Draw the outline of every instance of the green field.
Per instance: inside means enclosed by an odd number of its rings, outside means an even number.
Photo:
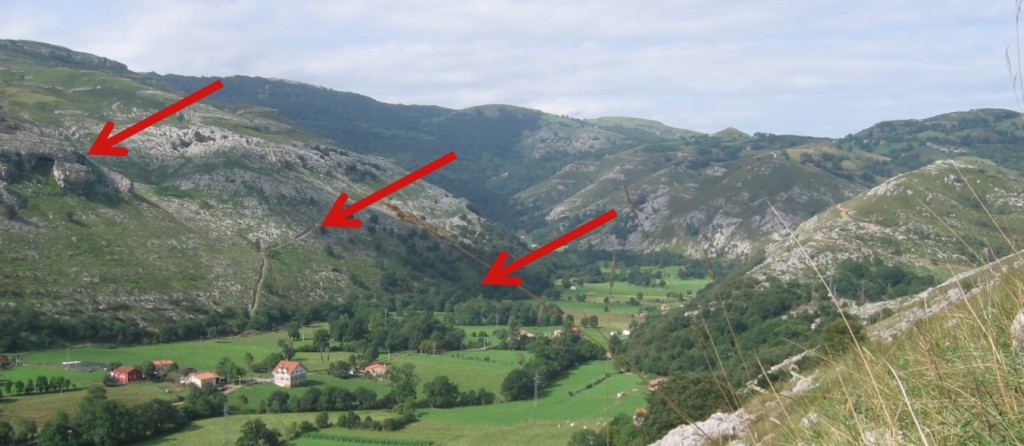
[[[500,391],[500,385],[510,371],[518,366],[516,353],[522,354],[525,361],[529,360],[531,355],[527,352],[520,352],[492,350],[477,352],[455,352],[438,355],[414,354],[389,362],[391,364],[412,363],[415,367],[415,372],[420,380],[420,395],[422,395],[422,386],[436,377],[441,375],[445,375],[458,385],[461,391],[477,390],[483,388],[498,395]]]
[[[86,394],[84,388],[57,393],[24,396],[6,397],[0,400],[0,418],[9,421],[21,419],[28,419],[34,421],[40,426],[57,414],[58,409],[73,414],[80,400],[84,398]],[[175,399],[177,395],[185,396],[174,384],[136,383],[123,386],[106,388],[109,399],[120,401],[128,405],[140,404],[155,398],[168,399]]]
[[[708,279],[694,279],[688,280],[666,279],[667,284],[664,288],[633,285],[623,281],[617,281],[610,289],[608,283],[588,283],[577,286],[577,290],[563,290],[563,300],[567,300],[581,294],[588,296],[589,300],[595,299],[599,300],[610,296],[611,300],[627,301],[631,297],[636,297],[638,293],[643,293],[644,301],[650,303],[675,300],[667,297],[668,292],[685,295],[689,293],[695,293],[712,281]],[[666,267],[665,270],[673,267]]]
[[[617,413],[630,413],[645,405],[646,388],[644,382],[633,375],[616,374],[611,362],[597,361],[580,367],[547,389],[536,402],[524,401],[481,406],[446,409],[422,410],[422,420],[396,432],[376,432],[335,428],[326,428],[324,432],[353,437],[425,441],[448,445],[506,444],[564,445],[574,431],[584,427],[594,427],[606,422]],[[186,430],[167,437],[143,443],[147,445],[219,445],[223,442],[225,422],[221,417],[195,422]],[[313,420],[315,413],[259,415],[269,426],[283,431],[285,426],[294,421]],[[228,417],[227,431],[229,444],[233,444],[243,423],[257,415],[237,415]],[[611,377],[590,389],[570,397],[567,392],[583,389],[587,384],[599,379],[606,373],[612,373]],[[490,355],[498,361],[515,358],[514,352],[473,352],[482,355]],[[329,444],[323,440],[299,439],[289,445],[316,446]],[[357,412],[362,416],[368,413],[377,420],[393,416],[386,412]],[[341,412],[334,412],[330,416],[333,423]],[[449,358],[460,362],[476,362],[470,360]],[[410,357],[409,361],[418,361],[424,358]]]
[[[366,378],[342,379],[324,374],[310,374],[307,383],[300,387],[285,389],[269,383],[261,383],[246,385],[228,395],[229,406],[233,409],[255,412],[259,409],[260,401],[266,400],[274,391],[283,391],[289,394],[290,398],[296,398],[303,394],[312,387],[320,387],[322,392],[326,386],[345,388],[350,391],[360,387],[364,387],[377,393],[378,397],[385,395],[390,391],[390,386],[382,381]],[[242,404],[242,395],[247,400],[247,404]]]
[[[239,336],[209,340],[135,346],[129,347],[116,347],[97,345],[90,345],[28,353],[23,356],[23,360],[26,364],[58,368],[63,361],[88,361],[102,363],[119,362],[123,364],[136,366],[145,362],[160,359],[172,359],[182,368],[194,367],[198,370],[213,370],[222,358],[227,357],[245,368],[244,356],[246,352],[251,353],[255,360],[259,361],[269,354],[280,351],[277,345],[278,340],[288,338],[284,331],[247,336]],[[329,363],[326,357],[321,361],[319,353],[296,352],[295,359],[302,362],[311,371],[325,371]],[[331,352],[331,360],[347,359],[351,352]],[[307,339],[311,338],[314,330],[324,325],[303,328]],[[296,347],[312,342],[308,340],[295,342]]]

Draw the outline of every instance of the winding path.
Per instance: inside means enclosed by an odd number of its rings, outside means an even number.
[[[844,220],[850,220],[849,214],[850,210],[843,205],[845,204],[840,203],[836,205],[841,214],[841,218]]]
[[[273,245],[268,245],[265,249],[260,241],[257,249],[261,256],[258,279],[253,291],[252,303],[249,309],[250,317],[254,315],[259,305],[259,299],[264,281],[267,275],[269,267],[269,255],[270,251],[280,248],[297,241],[307,236],[316,229],[319,225],[314,225],[301,233],[283,242]]]

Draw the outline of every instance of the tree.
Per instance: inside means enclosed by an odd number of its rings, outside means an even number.
[[[246,352],[244,356],[244,360],[246,364],[246,366],[249,370],[254,371],[253,368],[254,358],[251,352]]]
[[[316,351],[323,351],[329,346],[330,338],[330,334],[328,330],[322,328],[315,331],[313,341],[313,346]]]
[[[703,420],[717,411],[733,411],[739,404],[737,400],[729,391],[729,386],[716,376],[709,373],[688,372],[683,374],[672,375],[668,381],[660,385],[658,390],[647,395],[649,414],[639,429],[644,444],[654,442],[671,429],[685,422],[679,411],[686,415],[689,420]]]
[[[229,357],[223,357],[220,361],[216,369],[217,373],[225,378],[229,382],[235,382],[245,371],[235,363]]]
[[[415,374],[415,365],[411,363],[403,363],[389,366],[384,377],[392,384],[393,388],[392,393],[395,397],[395,402],[403,402],[408,399],[416,399],[416,390],[418,383],[418,379]]]
[[[138,424],[134,418],[132,413],[122,402],[106,399],[83,399],[78,406],[77,411],[73,419],[73,424],[81,429],[83,437],[96,446],[109,446],[129,444],[139,439]]]
[[[534,388],[534,377],[524,369],[518,368],[512,370],[505,378],[501,386],[501,392],[507,399],[512,401],[528,399],[532,397]]]
[[[595,430],[589,429],[584,429],[575,432],[572,434],[568,443],[569,446],[602,446],[606,445],[606,438]]]
[[[846,315],[846,319],[849,324],[849,330],[841,317],[837,318],[828,323],[823,327],[820,341],[823,348],[828,354],[835,355],[839,355],[847,351],[854,342],[850,335],[851,331],[858,342],[863,341],[863,327],[858,318],[851,315]]]
[[[21,419],[13,422],[14,434],[13,444],[19,444],[27,442],[35,438],[38,431],[36,424],[32,420]]]
[[[359,426],[361,422],[360,416],[352,411],[348,411],[347,413],[340,415],[336,423],[338,427],[353,429]]]
[[[280,343],[281,354],[284,359],[290,360],[295,356],[296,351],[292,343],[288,341]]]
[[[33,379],[29,378],[26,382],[25,386],[24,387],[25,393],[29,394],[34,393],[35,389],[34,383]]]
[[[425,384],[423,388],[425,399],[432,408],[446,408],[455,406],[459,398],[459,387],[454,383],[445,375],[440,375]]]
[[[276,390],[271,393],[267,399],[267,408],[268,412],[273,413],[288,412],[288,407],[289,395],[287,392],[280,390]]]
[[[290,339],[294,340],[298,340],[301,338],[300,327],[299,322],[295,321],[292,321],[286,324],[286,332]]]
[[[139,365],[138,369],[142,372],[144,379],[149,379],[154,376],[155,376],[157,371],[156,368],[151,361],[146,361]]]
[[[14,387],[17,394],[23,394],[25,389],[25,383],[21,381],[18,381],[14,383]]]
[[[39,444],[51,446],[70,446],[83,444],[82,437],[82,433],[77,427],[73,425],[67,413],[62,410],[60,410],[55,417],[45,424],[39,435]]]
[[[330,426],[329,414],[325,411],[321,411],[317,416],[315,420],[315,423],[318,428],[325,428]]]
[[[11,424],[6,421],[0,420],[0,444],[14,444],[14,439],[15,435],[14,430]]]
[[[295,405],[295,410],[298,412],[310,412],[318,410],[320,407],[321,392],[319,388],[315,387],[309,389],[299,397]]]
[[[243,426],[241,431],[241,435],[236,442],[236,446],[278,446],[283,444],[281,433],[275,429],[269,428],[260,418],[255,418],[246,422]]]
[[[147,438],[158,435],[175,431],[185,426],[188,422],[177,408],[173,406],[170,401],[158,399],[151,400],[131,407],[132,415],[138,431],[141,438]]]

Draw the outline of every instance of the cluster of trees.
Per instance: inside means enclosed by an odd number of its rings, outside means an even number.
[[[393,407],[395,399],[393,396],[378,397],[377,393],[364,387],[358,387],[353,390],[332,386],[328,386],[322,390],[318,387],[312,387],[296,398],[292,398],[289,393],[282,390],[276,390],[269,395],[267,399],[260,403],[259,413],[310,412],[346,410],[372,410]]]
[[[436,377],[432,380],[424,384],[423,390],[424,394],[424,401],[430,408],[447,408],[461,406],[469,406],[493,404],[495,400],[495,394],[483,388],[475,391],[471,390],[467,392],[460,391],[458,385],[450,380],[447,376],[441,375]]]
[[[554,305],[532,301],[499,301],[487,300],[480,296],[455,305],[452,311],[445,318],[456,324],[476,326],[482,325],[550,326],[562,324],[562,311]]]
[[[331,426],[328,412],[324,411],[319,413],[313,422],[306,420],[300,422],[294,421],[287,425],[283,434],[279,431],[266,425],[260,418],[255,418],[248,421],[243,425],[239,437],[236,442],[236,446],[276,446]],[[339,416],[336,426],[352,429],[364,429],[380,431],[389,431],[398,430],[413,422],[419,420],[414,413],[403,413],[398,417],[388,418],[381,421],[375,421],[370,415],[363,418],[351,411],[350,411]]]
[[[270,394],[266,400],[260,402],[259,413],[306,412],[348,410],[402,409],[415,407],[416,401],[416,390],[418,383],[413,364],[406,363],[391,366],[384,378],[392,384],[391,392],[379,398],[376,392],[360,386],[353,390],[340,387],[328,386],[324,388],[312,387],[297,398],[292,398],[290,394],[281,390],[276,390]]]
[[[397,417],[387,418],[380,421],[375,420],[370,416],[361,417],[352,410],[339,416],[336,425],[339,427],[351,429],[361,429],[379,431],[390,431],[399,430],[412,423],[418,420],[414,413],[408,412],[401,414]]]
[[[120,402],[107,399],[105,389],[101,386],[88,388],[86,397],[80,402],[73,417],[61,411],[39,431],[38,440],[40,444],[51,445],[97,445],[129,444],[182,429],[190,420],[210,415],[204,412],[191,411],[185,408],[196,405],[196,400],[206,398],[199,389],[193,392],[199,396],[192,396],[180,409],[175,407],[169,401],[156,399],[130,407]]]
[[[329,321],[331,339],[340,342],[343,350],[360,352],[365,361],[372,361],[383,351],[415,350],[427,347],[434,351],[443,350],[460,350],[466,335],[464,330],[457,328],[452,324],[441,321],[431,312],[423,311],[406,311],[401,316],[391,315],[386,312],[371,312],[356,308],[352,313],[343,313]]]
[[[774,364],[817,342],[817,336],[809,327],[818,316],[829,320],[835,313],[831,304],[823,305],[826,295],[824,290],[796,282],[784,282],[771,278],[764,282],[740,275],[722,280],[716,290],[703,290],[681,311],[670,311],[664,314],[650,313],[646,322],[634,330],[628,343],[622,343],[613,337],[611,346],[623,360],[646,372],[664,376],[674,373],[721,370],[719,365],[708,361],[719,357],[730,381],[738,385],[759,377],[754,357],[766,364]],[[807,310],[781,318],[796,307],[813,303]]]
[[[862,259],[848,259],[839,263],[830,278],[834,292],[838,296],[843,298],[862,302],[866,301],[873,302],[913,294],[936,285],[936,278],[930,274],[918,274],[910,267],[900,264],[887,264],[877,257]]]
[[[41,375],[34,380],[30,378],[25,381],[15,381],[9,380],[4,383],[3,390],[5,395],[24,395],[36,393],[40,393],[57,392],[74,388],[76,385],[69,380],[62,376],[46,378],[48,377]]]
[[[595,446],[599,445],[628,446],[651,444],[664,436],[671,429],[694,420],[702,420],[716,412],[723,411],[730,412],[739,407],[739,402],[729,389],[728,384],[712,373],[697,373],[691,372],[671,376],[668,381],[659,386],[657,390],[647,394],[648,412],[645,416],[636,419],[626,414],[618,414],[602,429],[583,429],[573,433],[568,444],[572,446]]]
[[[36,438],[38,433],[36,424],[30,420],[21,419],[11,423],[0,419],[0,444],[6,445],[13,444],[22,444],[30,442]]]
[[[283,435],[276,429],[268,427],[265,422],[258,418],[254,418],[247,421],[242,427],[240,436],[236,441],[236,446],[279,446],[284,444]]]
[[[509,400],[520,400],[532,398],[534,394],[535,385],[542,389],[570,370],[585,362],[604,358],[605,351],[596,344],[579,336],[568,333],[556,338],[537,337],[528,341],[528,349],[535,355],[520,368],[513,369],[505,378],[501,386],[501,392]]]

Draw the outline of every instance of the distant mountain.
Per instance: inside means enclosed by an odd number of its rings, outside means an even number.
[[[453,110],[437,107],[383,104],[366,97],[293,82],[246,77],[225,78],[227,87],[211,101],[227,104],[253,104],[273,108],[294,123],[359,152],[389,157],[410,170],[449,150],[456,150],[461,158],[431,180],[467,200],[480,213],[540,242],[611,206],[628,216],[627,189],[638,197],[648,228],[622,218],[613,228],[613,235],[591,243],[597,246],[636,249],[681,249],[699,256],[702,245],[726,256],[744,256],[763,244],[766,235],[777,233],[779,226],[766,206],[773,199],[781,213],[803,220],[875,183],[875,176],[853,177],[863,173],[860,169],[802,167],[797,158],[779,157],[783,149],[818,147],[831,151],[833,141],[821,138],[762,134],[748,135],[733,128],[711,135],[669,127],[657,122],[633,118],[614,117],[586,120],[574,119],[506,105],[492,105]],[[208,83],[211,79],[177,76],[153,77],[187,92]],[[747,173],[740,172],[768,156],[772,167]],[[769,186],[753,190],[754,197],[741,197],[751,183]],[[694,192],[711,186],[716,190],[710,194]]]
[[[853,215],[879,215],[873,225],[888,222],[882,212],[858,209],[876,186],[939,159],[988,159],[1012,170],[1024,168],[1016,154],[1024,129],[1017,114],[1001,109],[951,113],[930,119],[886,122],[841,139],[743,132],[732,128],[708,135],[637,118],[615,117],[581,120],[508,105],[490,105],[454,110],[433,106],[384,104],[367,97],[289,81],[246,77],[225,77],[223,90],[130,140],[131,157],[90,159],[82,155],[105,120],[113,119],[120,128],[211,82],[213,78],[134,73],[108,59],[36,42],[0,41],[0,196],[5,216],[0,233],[15,249],[5,250],[0,295],[19,301],[46,294],[70,304],[78,296],[173,296],[190,301],[220,299],[251,308],[260,293],[281,301],[299,295],[314,299],[333,294],[433,288],[499,296],[504,292],[471,284],[483,269],[377,207],[366,212],[374,232],[363,238],[317,226],[339,191],[360,197],[453,149],[460,158],[392,199],[395,203],[487,256],[522,241],[542,244],[612,207],[621,217],[572,246],[645,251],[666,249],[697,256],[748,258],[767,253],[768,262],[759,269],[787,276],[798,268],[785,228],[806,223],[797,236],[809,241],[828,237],[839,202]],[[908,253],[936,262],[971,263],[953,244],[917,247],[907,238],[892,259],[914,261]],[[844,252],[882,252],[878,240],[850,235]],[[990,167],[983,181],[1004,182],[1002,190],[1017,190],[1010,171]],[[964,192],[934,181],[920,185],[914,197]],[[905,200],[886,203],[891,215],[919,214],[920,203]],[[972,216],[959,231],[964,238],[987,233],[986,222]],[[917,232],[906,237],[945,237],[922,217],[922,225],[897,225]],[[42,285],[39,276],[56,277],[56,267],[69,279],[60,286]],[[957,194],[942,215],[955,214],[954,205],[972,206]],[[1002,211],[1011,220],[1016,203],[1007,197]],[[67,254],[79,239],[99,243]],[[550,285],[550,277],[531,277],[540,290]],[[187,312],[188,306],[164,302],[165,310]],[[45,247],[32,255],[27,246]]]
[[[502,296],[509,291],[479,286],[484,268],[417,226],[401,222],[381,205],[357,214],[366,224],[358,233],[345,229],[323,229],[318,226],[340,192],[358,199],[407,173],[388,159],[355,153],[285,121],[274,110],[248,105],[221,107],[202,101],[127,140],[128,157],[89,157],[83,156],[106,119],[122,129],[182,97],[108,60],[44,44],[0,41],[0,212],[0,303],[33,305],[57,316],[99,311],[110,316],[154,323],[229,309],[260,315],[260,309],[288,307],[331,297],[434,290],[439,293]],[[517,245],[509,233],[469,211],[468,202],[422,180],[389,198],[388,202],[485,257]]]
[[[940,160],[918,170],[896,176],[803,222],[793,231],[793,235],[767,247],[765,261],[751,273],[758,275],[770,274],[782,277],[812,277],[811,262],[827,275],[838,262],[848,259],[881,258],[887,263],[901,263],[942,278],[987,263],[1020,249],[1020,240],[1024,239],[1024,180],[1019,173],[1000,167],[991,162],[976,160]]]

